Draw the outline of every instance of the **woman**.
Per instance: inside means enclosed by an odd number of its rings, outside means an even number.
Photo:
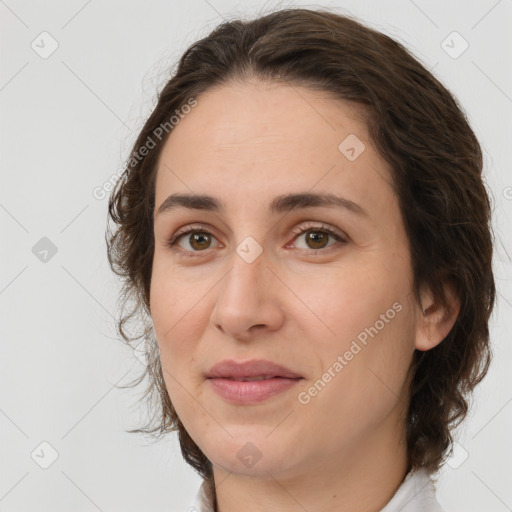
[[[467,415],[469,394],[487,372],[491,356],[488,323],[495,299],[489,200],[482,178],[482,158],[479,143],[453,96],[400,44],[350,18],[322,10],[286,9],[250,21],[227,21],[187,50],[135,143],[124,174],[110,198],[109,213],[118,228],[107,236],[110,265],[124,280],[124,301],[133,308],[119,321],[120,332],[128,344],[143,336],[147,341],[147,369],[137,382],[149,375],[148,395],[159,397],[159,406],[147,428],[131,431],[162,435],[177,430],[184,459],[205,479],[192,507],[203,512],[244,510],[385,512],[440,511],[432,479],[451,452],[453,430]],[[127,334],[124,324],[138,313],[144,314],[144,332],[138,336]]]

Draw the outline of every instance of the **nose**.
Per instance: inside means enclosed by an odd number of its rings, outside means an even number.
[[[280,294],[283,286],[268,266],[263,252],[256,260],[249,263],[234,251],[232,267],[218,285],[216,302],[211,314],[211,323],[224,334],[237,339],[248,340],[258,332],[279,330],[284,321],[283,305],[280,299]]]

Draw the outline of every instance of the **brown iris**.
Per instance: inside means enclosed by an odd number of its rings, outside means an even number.
[[[208,248],[210,244],[211,240],[211,236],[209,234],[201,232],[195,232],[197,233],[192,233],[189,237],[190,244],[194,249],[199,250],[203,250]]]
[[[306,239],[309,246],[313,249],[320,249],[326,246],[328,239],[329,235],[327,233],[323,233],[318,231],[311,230],[306,232]]]

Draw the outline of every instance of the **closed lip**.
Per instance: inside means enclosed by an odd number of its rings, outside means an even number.
[[[257,377],[264,376],[268,378],[277,377],[293,379],[300,379],[302,376],[283,366],[267,360],[260,359],[242,362],[238,362],[234,360],[224,360],[214,365],[206,372],[206,379],[225,378],[238,379],[250,377]]]

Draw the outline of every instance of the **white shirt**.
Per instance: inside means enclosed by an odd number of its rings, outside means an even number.
[[[436,498],[434,483],[432,481],[428,472],[424,469],[418,469],[407,474],[401,485],[388,503],[380,512],[443,512]],[[207,482],[203,481],[196,495],[186,512],[214,512],[212,499],[209,496]]]

